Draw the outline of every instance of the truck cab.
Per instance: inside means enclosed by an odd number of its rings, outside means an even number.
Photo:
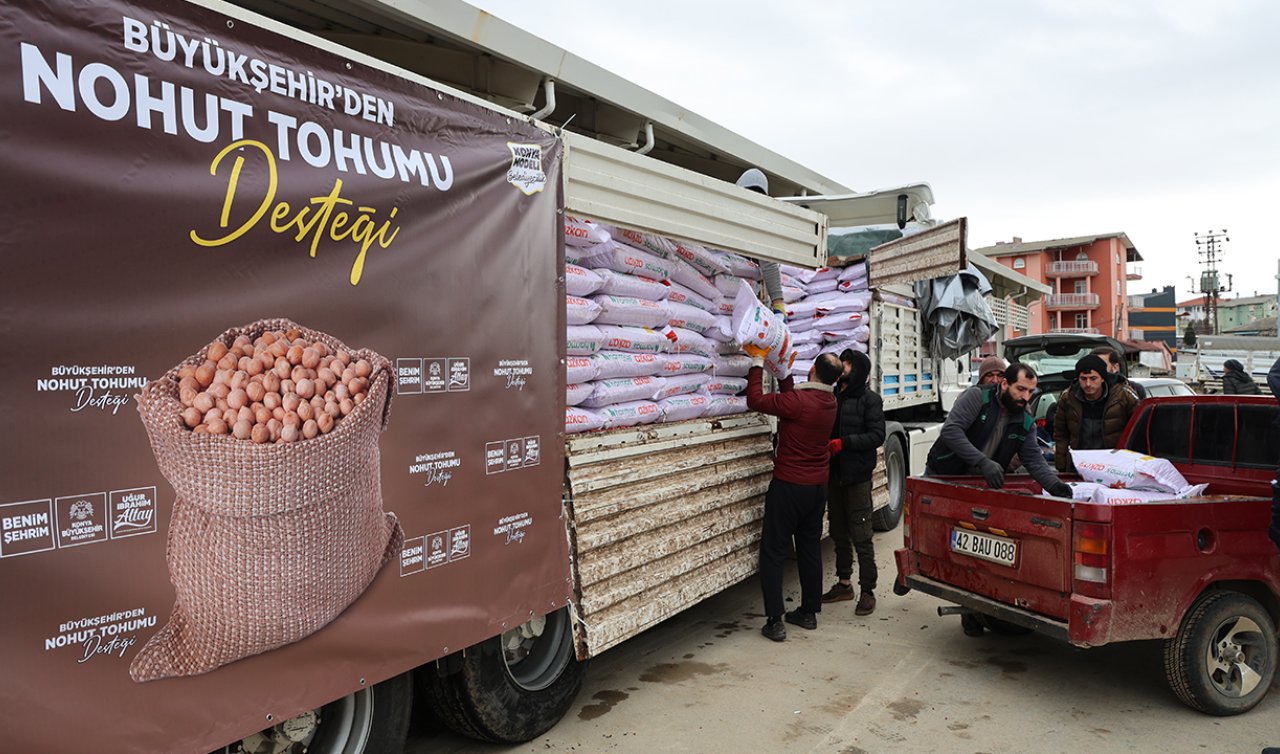
[[[1026,628],[1084,647],[1135,640],[1164,640],[1166,676],[1176,695],[1190,707],[1214,715],[1238,714],[1252,708],[1265,696],[1277,667],[1277,627],[1280,623],[1280,552],[1267,536],[1272,494],[1268,484],[1280,454],[1276,401],[1258,396],[1179,396],[1144,400],[1123,433],[1119,447],[1170,460],[1190,484],[1208,484],[1203,493],[1189,499],[1106,505],[1047,497],[1029,477],[1011,476],[1002,490],[990,490],[979,478],[908,479],[904,547],[896,552],[899,592],[916,589],[961,606],[946,612],[973,612],[994,620],[993,626]]]

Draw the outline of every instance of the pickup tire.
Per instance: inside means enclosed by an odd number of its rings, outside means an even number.
[[[901,438],[895,435],[888,438],[884,446],[884,460],[888,491],[888,504],[874,512],[872,516],[872,528],[877,531],[890,531],[896,528],[901,518],[905,501],[906,461]]]
[[[1192,607],[1184,618],[1176,636],[1165,643],[1164,654],[1166,677],[1174,692],[1182,702],[1196,710],[1216,716],[1242,714],[1257,705],[1267,693],[1276,672],[1279,650],[1275,622],[1269,614],[1256,600],[1237,592],[1220,591],[1203,595]]]
[[[411,674],[405,673],[275,725],[222,748],[214,754],[256,754],[263,752],[300,750],[313,754],[399,754],[405,747],[413,704],[413,685]]]
[[[510,744],[526,742],[544,733],[556,724],[569,709],[582,685],[587,663],[576,660],[569,609],[565,608],[547,616],[538,618],[465,650],[458,672],[442,676],[425,668],[421,674],[431,713],[442,723],[457,733],[488,742]]]

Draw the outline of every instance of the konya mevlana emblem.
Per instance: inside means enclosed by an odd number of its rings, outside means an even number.
[[[542,191],[546,183],[546,175],[542,164],[543,150],[542,145],[534,144],[526,144],[507,142],[512,155],[512,162],[507,174],[507,181],[520,190],[527,196]]]

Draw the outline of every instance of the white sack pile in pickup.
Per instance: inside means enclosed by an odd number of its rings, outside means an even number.
[[[733,297],[744,282],[754,291],[761,277],[758,265],[738,255],[693,244],[570,217],[565,221],[567,341],[566,431],[571,433],[745,412],[745,375],[752,362],[735,340],[731,318],[737,305]]]
[[[1183,499],[1201,496],[1208,485],[1191,485],[1170,461],[1128,450],[1117,449],[1113,450],[1070,450],[1073,463],[1084,481],[1072,484],[1073,500],[1115,505]]]

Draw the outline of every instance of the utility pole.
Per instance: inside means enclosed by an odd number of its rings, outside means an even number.
[[[1194,233],[1199,255],[1205,268],[1200,277],[1200,292],[1206,296],[1206,313],[1211,334],[1218,335],[1218,304],[1219,294],[1231,290],[1231,274],[1227,275],[1228,280],[1225,286],[1221,284],[1217,268],[1218,259],[1224,252],[1225,243],[1230,241],[1224,228],[1221,232],[1209,231],[1202,236],[1199,232]]]

